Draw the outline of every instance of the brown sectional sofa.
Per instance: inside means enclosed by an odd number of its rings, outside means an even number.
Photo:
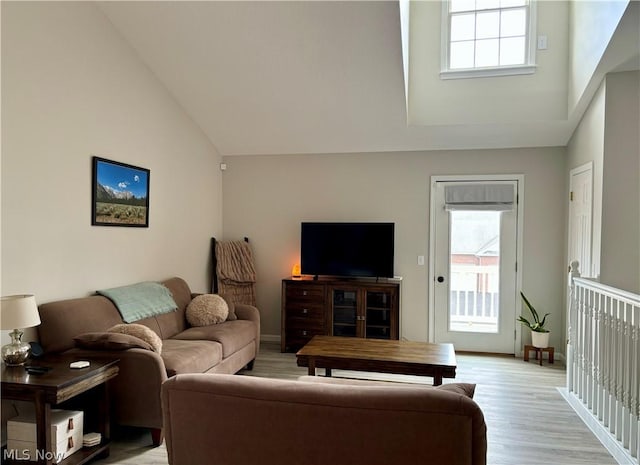
[[[39,306],[41,324],[38,328],[39,340],[46,354],[64,352],[77,354],[78,359],[119,358],[119,375],[112,381],[111,392],[113,419],[117,424],[151,428],[154,445],[162,443],[162,417],[160,395],[162,383],[170,376],[187,373],[216,373],[233,374],[247,366],[251,368],[259,350],[260,330],[260,316],[256,307],[236,303],[235,312],[239,319],[205,327],[189,327],[185,317],[185,309],[195,295],[182,278],[172,278],[162,283],[170,290],[178,307],[176,311],[140,320],[136,322],[152,329],[162,340],[162,354],[139,348],[132,348],[124,350],[93,350],[75,347],[74,337],[91,332],[102,332],[123,321],[115,305],[105,297],[96,295],[88,297],[47,303]]]
[[[258,378],[246,376],[209,376],[198,374],[184,374],[169,379],[162,385],[162,404],[165,423],[169,465],[193,465],[214,464],[237,465],[271,464],[286,465],[361,465],[419,464],[486,465],[486,422],[479,407],[467,394],[461,394],[469,385],[431,387],[387,384],[383,386],[323,378],[312,382]]]

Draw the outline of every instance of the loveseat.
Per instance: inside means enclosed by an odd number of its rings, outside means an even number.
[[[318,377],[315,382],[220,375],[184,374],[169,379],[162,385],[162,403],[169,465],[199,465],[214,464],[237,465],[347,465],[435,464],[460,465],[484,465],[486,461],[486,426],[481,409],[470,397],[469,385],[455,383],[434,387],[403,385],[386,382],[384,386]]]
[[[177,306],[176,310],[134,322],[152,329],[162,341],[162,349],[160,353],[144,348],[135,347],[118,350],[110,346],[97,348],[78,347],[78,336],[99,333],[123,323],[122,317],[112,301],[101,295],[47,303],[39,306],[41,323],[38,329],[39,341],[45,354],[64,352],[77,354],[78,359],[119,358],[119,375],[113,380],[110,388],[113,420],[118,424],[151,429],[153,443],[158,446],[163,438],[160,393],[162,384],[168,377],[186,373],[214,373],[233,374],[246,367],[251,368],[259,350],[260,318],[258,310],[250,305],[235,304],[236,320],[207,326],[189,327],[184,311],[195,296],[182,278],[172,278],[162,283],[170,291]]]

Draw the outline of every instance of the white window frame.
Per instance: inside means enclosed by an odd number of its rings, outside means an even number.
[[[451,70],[449,67],[450,37],[450,15],[449,10],[450,0],[442,0],[441,5],[442,18],[441,23],[441,67],[440,78],[444,80],[449,79],[456,79],[490,77],[529,74],[535,73],[536,67],[535,59],[537,41],[536,38],[536,20],[537,0],[528,0],[527,11],[528,18],[526,35],[525,64],[521,65],[510,65],[491,67],[457,69]]]

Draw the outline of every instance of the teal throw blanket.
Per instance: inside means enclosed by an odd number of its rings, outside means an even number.
[[[149,317],[177,310],[177,306],[169,289],[157,282],[144,282],[136,284],[104,290],[98,290],[97,293],[108,298],[115,304],[119,311],[124,322],[131,323]]]

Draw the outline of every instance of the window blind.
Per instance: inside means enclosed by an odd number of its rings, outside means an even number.
[[[473,210],[506,211],[513,210],[515,201],[515,193],[514,186],[509,184],[471,183],[469,184],[458,184],[445,186],[445,209],[449,211],[454,210]]]

